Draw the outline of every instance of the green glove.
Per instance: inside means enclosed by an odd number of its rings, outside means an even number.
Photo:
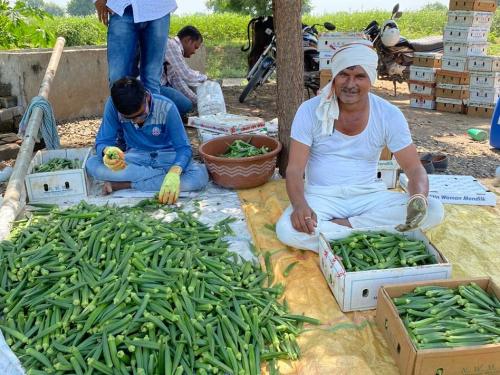
[[[407,215],[405,224],[401,224],[396,227],[396,230],[403,232],[411,230],[417,229],[426,217],[428,204],[427,199],[423,194],[415,194],[411,196],[407,204]]]
[[[166,204],[171,204],[175,203],[179,195],[180,189],[180,176],[182,172],[182,168],[179,166],[173,166],[166,175],[163,181],[159,194],[159,202]]]

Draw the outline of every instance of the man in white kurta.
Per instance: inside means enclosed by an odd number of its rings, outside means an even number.
[[[338,51],[332,59],[332,82],[323,89],[320,95],[305,102],[299,107],[292,125],[289,161],[286,173],[287,190],[291,203],[277,223],[276,230],[278,238],[285,244],[297,248],[318,251],[320,232],[330,239],[346,237],[353,229],[393,226],[402,232],[418,228],[427,229],[440,223],[444,215],[442,204],[438,201],[428,197],[428,177],[421,164],[405,118],[397,107],[369,92],[376,78],[377,54],[370,46],[363,44],[353,44]],[[408,194],[388,191],[384,182],[377,178],[377,164],[382,150],[386,145],[390,150],[409,179]]]

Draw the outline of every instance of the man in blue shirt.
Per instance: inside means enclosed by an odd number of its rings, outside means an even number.
[[[111,88],[111,96],[106,103],[102,123],[96,137],[96,155],[87,161],[87,172],[98,180],[105,181],[105,192],[110,193],[115,190],[132,188],[143,191],[159,191],[159,202],[171,204],[176,201],[180,191],[201,190],[208,183],[208,174],[204,165],[192,161],[192,150],[178,111],[173,102],[162,96],[150,93],[139,80],[131,77],[124,77],[115,82]],[[127,149],[125,153],[116,146],[117,131],[123,131]]]

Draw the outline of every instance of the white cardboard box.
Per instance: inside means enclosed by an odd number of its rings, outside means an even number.
[[[448,19],[447,26],[472,26],[490,28],[493,20],[494,13],[490,12],[463,11],[448,11]]]
[[[210,131],[227,135],[249,133],[265,127],[265,123],[262,118],[224,113],[225,114],[220,114],[192,117],[188,117],[188,125],[197,128],[205,129]]]
[[[29,201],[42,203],[57,202],[63,199],[78,200],[83,199],[87,196],[89,188],[89,182],[85,170],[86,162],[90,155],[91,148],[74,149],[44,150],[37,152],[31,162],[25,180]],[[77,169],[64,170],[51,172],[37,173],[32,173],[34,167],[41,164],[49,161],[54,158],[77,159],[81,160],[81,168]]]
[[[468,70],[472,72],[472,71],[491,72],[496,72],[500,71],[500,56],[474,56],[469,58],[468,66]]]
[[[455,42],[459,43],[476,42],[486,42],[489,30],[488,28],[482,27],[472,27],[450,26],[445,26],[444,30],[443,41],[446,42]]]
[[[347,44],[358,42],[361,40],[366,40],[365,34],[361,32],[328,32],[320,35],[318,39],[318,51],[334,51],[343,46]]]
[[[449,42],[444,42],[444,56],[466,57],[473,56],[486,56],[488,48],[488,43],[484,42],[477,42],[473,43],[465,42],[467,43]]]
[[[434,255],[438,263],[413,267],[406,267],[387,269],[352,272],[347,272],[343,266],[340,258],[333,254],[328,241],[323,234],[320,234],[319,254],[320,258],[320,266],[329,286],[339,305],[341,310],[345,312],[349,311],[375,309],[377,304],[378,289],[383,285],[396,284],[408,282],[450,278],[452,266],[444,255],[440,253],[421,231],[402,233],[408,238],[414,240],[421,240],[425,242],[428,252]],[[362,231],[370,230],[375,231],[383,230],[395,232],[394,228],[378,228],[358,229]]]
[[[324,51],[319,51],[319,68],[320,70],[331,69],[331,60],[334,54],[334,50],[322,50]]]
[[[435,82],[435,77],[437,69],[435,68],[420,67],[412,65],[410,67],[410,80],[414,81],[431,82]]]
[[[493,88],[500,87],[500,72],[470,72],[470,88]]]
[[[457,99],[441,97],[436,97],[436,103],[443,103],[448,104],[461,105],[466,104],[468,103],[468,99]]]
[[[429,196],[439,200],[443,203],[448,204],[471,205],[479,205],[496,206],[496,195],[492,192],[486,189],[478,180],[471,176],[451,175],[440,175],[432,174],[428,176],[429,178]],[[408,183],[408,178],[403,172],[399,178],[400,186],[406,190]]]
[[[492,88],[472,88],[471,86],[469,93],[469,100],[475,103],[490,104],[495,104],[500,97],[500,87]]]
[[[436,101],[434,96],[433,98],[427,97],[422,97],[424,96],[419,97],[415,96],[411,96],[410,99],[410,106],[414,108],[427,109],[434,110],[436,106]]]
[[[468,57],[461,57],[446,55],[444,55],[442,59],[442,69],[445,70],[453,71],[458,72],[467,72],[468,61]]]
[[[417,82],[409,82],[410,89],[410,93],[428,96],[434,96],[435,94],[435,84],[416,81]]]
[[[377,170],[377,178],[382,179],[388,188],[391,189],[395,188],[397,184],[397,180],[398,172],[400,167],[396,160],[392,159],[393,160],[379,160]]]

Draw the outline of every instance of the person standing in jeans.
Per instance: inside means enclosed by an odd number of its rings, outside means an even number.
[[[140,48],[140,78],[146,88],[153,94],[160,94],[160,80],[162,72],[162,64],[170,26],[170,15],[177,7],[176,0],[94,0],[99,19],[104,24],[108,26],[107,41],[108,79],[110,85],[117,80],[125,76],[132,76],[137,69],[136,64],[136,57],[137,49]]]

